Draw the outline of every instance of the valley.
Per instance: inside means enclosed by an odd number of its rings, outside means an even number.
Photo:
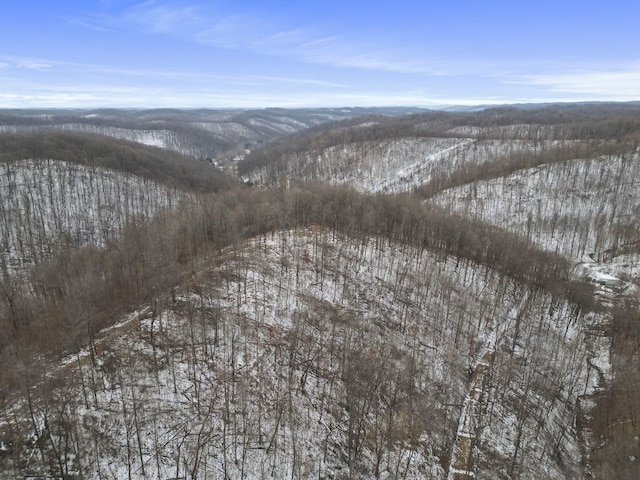
[[[639,109],[635,104],[573,105],[521,109],[513,107],[464,112],[346,109],[247,111],[48,112],[46,118],[5,111],[0,119],[0,220],[2,273],[0,283],[0,478],[208,478],[437,479],[638,478],[637,414],[640,275]],[[210,160],[235,159],[224,174]]]

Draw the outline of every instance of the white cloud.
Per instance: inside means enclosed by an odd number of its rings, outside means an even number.
[[[46,63],[41,61],[28,59],[24,59],[26,60],[21,60],[16,63],[16,67],[36,70],[47,69],[53,66],[49,63]]]
[[[519,78],[505,81],[507,83],[540,87],[547,91],[597,99],[597,98],[627,100],[640,100],[640,68],[622,70],[579,71],[571,72],[523,75]]]
[[[48,69],[54,66],[54,62],[46,59],[21,57],[3,56],[0,59],[0,68],[7,68],[11,67],[32,70],[37,70]]]
[[[205,23],[204,28],[195,29],[187,34],[192,41],[202,44],[210,46],[237,50],[248,49],[251,39],[256,35],[256,31],[262,28],[254,20],[245,15],[232,15],[228,16],[221,16],[211,19]]]
[[[284,83],[288,84],[303,85],[342,89],[353,88],[352,86],[343,83],[331,82],[313,79],[294,77],[281,77],[258,75],[251,75],[246,78],[254,78],[259,81],[281,84]]]
[[[171,8],[163,5],[159,5],[155,2],[147,2],[136,5],[128,10],[122,17],[124,21],[140,24],[147,30],[156,33],[186,33],[196,25],[200,25],[205,19],[201,15],[197,13],[195,8],[190,6],[178,8]]]
[[[330,50],[326,49],[321,50],[309,49],[302,52],[302,56],[308,61],[340,67],[355,68],[367,70],[402,73],[414,73],[434,75],[452,75],[456,74],[458,69],[435,64],[430,65],[421,61],[411,60],[391,60],[392,55],[371,51],[364,53],[341,52],[339,49]],[[401,57],[399,54],[396,58]]]

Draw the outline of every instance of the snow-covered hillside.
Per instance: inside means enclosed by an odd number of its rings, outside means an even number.
[[[508,155],[539,152],[557,146],[560,142],[545,141],[480,139],[461,137],[407,137],[405,138],[370,141],[333,146],[325,149],[296,152],[274,160],[271,164],[252,171],[245,175],[244,179],[258,185],[272,186],[288,180],[317,181],[333,184],[347,184],[363,192],[390,193],[407,192],[427,183],[435,173],[444,175],[466,166],[483,164]]]
[[[638,368],[640,276],[640,164],[638,107],[586,106],[528,110],[507,107],[472,113],[429,112],[414,116],[366,116],[285,137],[309,126],[357,115],[354,110],[178,111],[0,112],[0,129],[37,134],[1,136],[0,169],[0,478],[167,479],[249,478],[390,479],[638,478]],[[51,133],[51,129],[78,130],[183,151],[200,159],[89,135]],[[253,188],[228,181],[211,163],[239,171]]]
[[[88,479],[197,478],[463,478],[582,478],[581,447],[574,420],[580,397],[591,392],[607,373],[608,339],[587,334],[590,325],[604,320],[595,314],[581,315],[568,302],[509,280],[483,266],[451,257],[444,259],[429,252],[379,238],[352,239],[332,230],[312,228],[278,231],[249,240],[214,257],[172,301],[141,308],[98,337],[92,348],[70,356],[53,371],[40,365],[40,357],[17,366],[16,386],[26,400],[2,410],[0,421],[0,479],[24,475],[81,476]],[[459,461],[467,449],[474,453],[461,471]]]
[[[148,130],[142,130],[100,126],[96,125],[75,123],[77,124],[65,124],[56,126],[58,129],[83,133],[88,133],[102,135],[115,138],[121,140],[131,141],[145,145],[158,147],[179,152],[189,156],[197,153],[176,133],[168,129]]]
[[[191,153],[186,145],[182,145],[175,132],[168,130],[137,130],[125,128],[111,127],[86,123],[66,123],[54,126],[56,129],[66,131],[95,134],[138,143],[154,147],[158,147],[176,151],[187,155]],[[4,125],[0,125],[0,132],[5,133],[31,133],[40,131],[43,127],[35,127]]]
[[[108,169],[53,160],[25,160],[0,164],[0,261],[4,272],[18,270],[49,257],[59,248],[68,246],[103,245],[117,236],[118,232],[127,222],[151,217],[160,211],[177,205],[181,199],[187,199],[187,194],[140,177]]]
[[[100,135],[114,138],[120,140],[124,140],[174,151],[187,155],[198,156],[202,155],[199,149],[183,136],[169,129],[136,129],[78,123],[70,123],[55,125],[45,130],[58,130]],[[0,125],[0,132],[5,133],[35,133],[43,131],[43,127],[20,126],[14,126]]]
[[[640,154],[634,153],[627,155],[579,159],[517,171],[505,177],[475,182],[443,191],[433,199],[433,203],[454,213],[481,220],[522,235],[545,249],[558,252],[577,261],[601,261],[605,270],[607,263],[615,263],[617,271],[640,281],[638,233],[640,232],[640,224],[637,216],[640,211]]]
[[[230,159],[249,146],[253,147],[289,134],[328,122],[370,114],[401,115],[411,110],[400,108],[381,109],[306,109],[294,110],[272,109],[246,111],[242,110],[114,110],[77,111],[51,110],[45,114],[33,111],[0,111],[0,133],[36,133],[60,130],[101,135],[167,149],[198,158]]]
[[[413,191],[430,198],[429,203],[450,213],[485,222],[527,238],[545,250],[560,253],[579,266],[579,273],[599,284],[611,283],[616,289],[627,290],[629,279],[640,286],[640,223],[636,217],[640,207],[640,155],[633,139],[609,141],[594,127],[584,127],[583,131],[570,125],[516,123],[509,125],[481,126],[468,125],[451,128],[434,137],[401,136],[398,128],[387,131],[377,125],[361,127],[389,138],[340,144],[341,138],[358,137],[354,131],[320,135],[298,142],[299,148],[266,149],[264,153],[256,155],[244,175],[244,180],[258,186],[273,186],[294,181],[318,181],[331,184],[347,184],[362,192],[393,193]],[[427,129],[429,124],[410,125],[412,130]],[[590,133],[586,138],[574,138],[582,132]],[[622,278],[607,280],[605,274]],[[338,142],[328,148],[316,146]],[[634,296],[638,293],[633,289],[626,293]]]

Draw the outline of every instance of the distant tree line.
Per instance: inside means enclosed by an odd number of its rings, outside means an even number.
[[[634,141],[619,141],[585,140],[578,142],[571,142],[527,152],[514,152],[483,163],[467,163],[452,171],[443,171],[434,173],[427,183],[417,188],[416,193],[422,197],[429,198],[446,189],[468,184],[478,181],[506,177],[518,170],[579,159],[594,158],[601,156],[618,156],[625,155],[635,152],[638,147],[638,139]]]
[[[229,187],[234,183],[232,179],[206,163],[173,152],[129,142],[120,141],[97,135],[49,132],[42,134],[0,134],[0,162],[4,163],[27,159],[52,159],[119,170],[163,183],[169,186],[202,193],[218,191]]]
[[[523,135],[533,135],[533,140],[622,140],[637,139],[640,134],[640,104],[598,104],[554,105],[543,108],[531,108],[501,107],[472,112],[448,112],[438,111],[394,117],[372,116],[329,123],[270,143],[251,152],[238,165],[238,173],[243,176],[255,169],[287,161],[287,157],[296,153],[318,151],[332,146],[409,137],[446,137],[467,136],[481,139],[494,138],[507,140],[514,138],[514,132],[501,127],[513,126],[516,130],[523,124],[535,126],[539,128],[529,129]],[[455,129],[461,127],[479,127],[479,132],[458,133]]]
[[[101,109],[84,111],[72,110],[0,110],[0,128],[10,132],[25,132],[42,134],[60,131],[77,131],[134,140],[137,135],[153,134],[166,139],[165,143],[170,149],[200,158],[233,156],[247,145],[256,145],[286,135],[289,130],[300,130],[336,119],[368,115],[372,112],[387,115],[394,115],[417,110],[396,108],[380,109],[277,109],[249,110],[211,110],[207,109],[193,110],[166,109],[136,110]]]

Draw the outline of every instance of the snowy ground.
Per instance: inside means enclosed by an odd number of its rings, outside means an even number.
[[[124,128],[109,126],[103,126],[81,123],[69,123],[67,124],[58,124],[48,128],[54,128],[60,130],[101,135],[114,138],[162,148],[179,152],[185,154],[192,154],[191,149],[187,147],[176,132],[166,129],[146,129],[148,130]],[[42,127],[37,127],[4,125],[0,125],[0,132],[9,133],[13,133],[36,132],[41,131]]]
[[[532,152],[558,145],[558,142],[525,140],[513,140],[436,137],[407,137],[405,138],[362,142],[335,146],[318,151],[297,152],[283,159],[276,160],[269,166],[250,172],[244,179],[258,185],[272,186],[286,180],[321,181],[332,184],[347,184],[363,192],[393,193],[410,191],[428,182],[433,174],[449,173],[468,165],[476,165],[491,161],[506,155],[525,152]]]
[[[444,191],[433,199],[433,203],[455,213],[497,225],[512,232],[525,236],[544,249],[557,252],[590,269],[594,278],[601,278],[605,274],[614,275],[628,282],[640,283],[640,248],[627,249],[637,242],[638,220],[637,215],[640,210],[640,154],[621,157],[602,157],[591,159],[580,159],[518,171],[504,178],[476,182]]]
[[[53,160],[24,160],[0,165],[0,265],[4,265],[8,271],[18,270],[48,257],[58,248],[67,244],[80,246],[90,244],[101,245],[115,238],[120,228],[129,221],[151,217],[160,211],[177,206],[181,199],[187,199],[185,194],[152,181],[117,171]]]
[[[248,241],[240,248],[227,250],[172,303],[158,303],[130,315],[96,341],[94,365],[88,352],[70,356],[56,372],[24,365],[24,388],[37,398],[33,421],[20,421],[21,403],[0,412],[0,442],[25,445],[19,454],[0,456],[0,469],[6,478],[26,472],[43,474],[44,464],[73,473],[81,470],[85,478],[288,478],[444,478],[474,368],[490,342],[496,348],[492,367],[483,371],[483,390],[477,399],[475,475],[480,478],[506,478],[511,470],[526,478],[579,477],[582,468],[574,420],[577,398],[597,386],[597,378],[588,371],[594,351],[585,340],[585,329],[602,318],[577,314],[569,303],[527,289],[482,267],[376,238],[354,240],[328,230],[310,229],[278,232]],[[46,395],[35,393],[46,377],[49,384]]]

